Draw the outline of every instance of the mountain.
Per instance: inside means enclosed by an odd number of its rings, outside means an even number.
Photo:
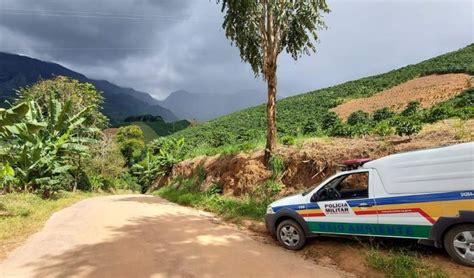
[[[266,102],[266,93],[252,90],[244,90],[231,94],[195,94],[182,90],[171,93],[165,100],[160,102],[160,105],[173,111],[178,117],[188,119],[194,119],[200,121],[205,121],[249,107],[255,106]]]
[[[418,116],[425,122],[432,122],[453,116],[465,119],[474,118],[474,82],[474,43],[463,48],[416,64],[410,65],[385,73],[350,81],[334,86],[282,99],[277,102],[277,129],[278,135],[283,141],[291,136],[319,136],[323,135],[336,136],[350,136],[356,132],[364,133],[374,128],[370,126],[370,118],[363,127],[368,130],[357,129],[358,127],[339,124],[336,113],[341,104],[348,104],[350,111],[363,110],[372,113],[372,106],[377,109],[384,106],[397,112],[405,108],[407,103],[417,99],[426,113],[394,123],[400,125],[400,131],[408,127],[412,130],[416,129],[420,120]],[[266,132],[266,105],[254,106],[178,132],[170,136],[178,138],[184,137],[189,148],[196,150],[201,148],[206,151],[211,147],[218,147],[230,145],[248,149],[249,143],[264,141]],[[453,80],[454,77],[465,78],[456,84]],[[401,107],[397,107],[402,96],[405,102]],[[380,130],[393,126],[383,126],[384,122],[381,121]],[[362,99],[367,101],[353,102]]]
[[[159,105],[159,102],[146,93],[137,91],[133,89],[120,87],[107,81],[90,79],[84,75],[73,71],[58,64],[43,61],[24,56],[0,52],[0,107],[5,106],[5,100],[13,101],[16,95],[15,90],[35,83],[41,79],[47,79],[60,75],[69,77],[83,82],[87,82],[93,84],[97,90],[102,92],[105,99],[103,107],[103,111],[111,120],[114,123],[120,122],[129,116],[135,115],[150,114],[157,116],[161,116],[165,121],[175,121],[179,119],[169,110]]]

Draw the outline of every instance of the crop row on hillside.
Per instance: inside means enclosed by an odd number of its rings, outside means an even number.
[[[450,73],[461,73],[474,74],[474,44],[473,44],[459,50],[436,57],[414,65],[410,65],[382,74],[351,81],[338,85],[283,99],[277,102],[277,128],[280,136],[301,134],[306,126],[311,125],[323,126],[323,129],[327,128],[322,124],[330,109],[352,99],[369,97],[377,93],[421,76]],[[204,147],[212,148],[234,144],[246,144],[264,139],[266,126],[265,105],[249,108],[173,134],[172,137],[184,137],[189,148]]]

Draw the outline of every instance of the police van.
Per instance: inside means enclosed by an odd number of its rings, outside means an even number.
[[[445,147],[395,154],[375,160],[359,159],[344,162],[345,170],[336,174],[309,191],[275,201],[267,207],[266,222],[267,229],[286,249],[297,250],[303,248],[306,238],[318,235],[329,234],[419,239],[420,243],[431,244],[437,247],[444,247],[451,257],[459,263],[474,267],[474,142]]]

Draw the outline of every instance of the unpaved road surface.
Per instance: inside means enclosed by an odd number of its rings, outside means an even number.
[[[340,277],[343,275],[336,270],[324,268],[302,258],[296,253],[287,251],[276,245],[259,242],[232,226],[216,223],[211,214],[176,205],[157,197],[134,195],[99,197],[81,201],[73,206],[56,213],[48,220],[43,230],[30,237],[26,243],[11,253],[6,260],[0,263],[0,277],[157,277]]]

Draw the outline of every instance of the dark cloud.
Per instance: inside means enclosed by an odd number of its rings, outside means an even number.
[[[0,0],[0,50],[24,54],[47,60],[55,61],[94,78],[103,78],[124,86],[128,86],[151,93],[160,99],[172,91],[180,89],[197,92],[231,93],[243,89],[265,90],[265,84],[259,79],[255,79],[250,67],[240,61],[238,50],[231,46],[221,29],[222,19],[219,6],[208,0],[83,0],[79,1],[41,0]],[[279,91],[286,95],[303,92],[368,75],[382,72],[462,47],[473,42],[472,2],[468,0],[442,1],[419,0],[415,1],[367,1],[328,1],[333,12],[325,17],[330,28],[321,33],[317,54],[303,58],[296,63],[284,55],[280,58],[279,75]]]

